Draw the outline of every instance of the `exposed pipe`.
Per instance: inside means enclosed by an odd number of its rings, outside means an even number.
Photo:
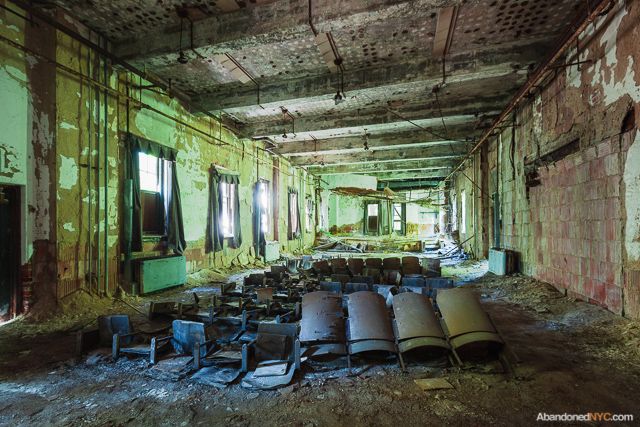
[[[106,91],[112,96],[117,98],[119,102],[121,99],[130,101],[140,108],[144,108],[175,122],[205,136],[210,139],[219,143],[218,145],[222,145],[242,155],[246,154],[256,159],[256,155],[244,151],[227,142],[184,121],[168,114],[130,95],[125,95],[111,88],[96,80],[62,64],[34,50],[15,42],[12,40],[0,35],[0,41],[17,49],[44,60],[54,65],[65,72],[75,76],[82,80],[90,83],[97,87]],[[281,158],[288,161],[285,157],[277,153],[269,153],[276,155]],[[291,167],[307,171],[303,167],[291,165]],[[286,176],[292,176],[291,174],[279,168]],[[258,147],[256,147],[259,151],[268,152],[268,150]],[[258,158],[258,162],[269,163],[266,161]],[[221,123],[217,118],[216,122]]]
[[[537,69],[521,89],[515,95],[500,115],[495,119],[493,123],[476,144],[454,169],[444,180],[448,182],[454,175],[470,157],[473,153],[485,143],[499,124],[504,121],[524,97],[546,77],[546,73],[552,69],[552,66],[568,49],[573,47],[573,43],[577,40],[586,27],[598,17],[607,7],[614,0],[601,0],[598,4],[576,27],[572,26],[575,30],[567,34],[556,50],[543,61],[541,66]]]
[[[108,91],[104,89],[104,145],[103,164],[104,184],[105,188],[104,195],[104,279],[104,292],[107,296],[110,294],[109,289],[109,260],[108,239],[109,233],[108,220],[109,208],[108,197],[109,193],[108,162],[108,151],[109,147],[108,138],[108,127],[109,123],[108,116]],[[109,81],[107,58],[103,58],[103,74],[105,86],[110,86]],[[106,49],[107,44],[107,40],[103,37],[102,39]]]
[[[96,249],[96,284],[99,295],[102,293],[102,271],[100,217],[101,200],[100,189],[100,184],[101,178],[100,174],[101,164],[101,126],[100,122],[102,114],[101,107],[101,94],[99,89],[94,90],[94,98],[96,109],[95,125],[96,155],[95,163],[96,167],[95,188],[96,199],[95,212],[96,236],[95,235]],[[101,59],[99,52],[95,57],[92,70],[92,76],[99,81],[101,73],[100,67]]]
[[[93,198],[92,191],[93,185],[92,181],[93,157],[93,130],[93,104],[92,100],[93,94],[93,87],[88,84],[88,90],[89,108],[87,122],[88,132],[87,175],[88,207],[87,206],[88,214],[88,273],[89,287],[91,291],[94,291],[93,268]],[[87,51],[87,74],[91,75],[92,50]],[[81,45],[78,49],[82,49]]]

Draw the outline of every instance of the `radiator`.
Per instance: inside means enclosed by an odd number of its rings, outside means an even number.
[[[167,257],[158,257],[141,259],[136,261],[138,268],[138,278],[140,293],[144,294],[157,291],[184,284],[186,281],[186,256],[169,256]]]
[[[491,248],[489,251],[489,271],[497,275],[505,275],[510,274],[516,271],[516,254],[514,251]]]
[[[280,245],[279,241],[267,241],[265,245],[265,262],[270,262],[278,260],[280,257]]]

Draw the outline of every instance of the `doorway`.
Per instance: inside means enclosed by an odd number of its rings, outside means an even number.
[[[20,186],[0,186],[0,308],[0,322],[10,320],[18,314],[20,305],[19,280],[21,246],[20,231]]]

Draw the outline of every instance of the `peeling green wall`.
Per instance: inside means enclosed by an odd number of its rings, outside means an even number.
[[[106,83],[100,58],[87,47],[61,33],[47,39],[49,59],[80,74],[105,83],[110,88],[104,117],[105,93],[94,84],[59,67],[50,77],[56,92],[40,93],[29,79],[29,69],[50,62],[36,55],[26,55],[18,48],[0,42],[0,121],[3,131],[0,136],[0,160],[5,160],[0,171],[0,183],[26,185],[28,195],[25,209],[29,233],[25,233],[25,247],[32,247],[36,239],[54,247],[55,285],[58,298],[83,288],[101,293],[114,291],[120,282],[121,236],[122,231],[124,164],[126,149],[122,136],[127,131],[177,150],[177,171],[181,194],[189,271],[212,267],[247,264],[253,262],[252,208],[253,188],[258,179],[278,180],[279,194],[272,208],[278,210],[279,222],[271,225],[267,238],[273,240],[277,229],[282,252],[299,252],[312,245],[315,239],[315,225],[306,228],[306,198],[316,199],[314,179],[301,169],[292,167],[286,160],[280,160],[275,176],[272,156],[264,151],[263,143],[239,138],[215,120],[191,114],[179,101],[164,95],[132,87],[146,82],[133,75],[107,68]],[[226,248],[215,254],[204,254],[204,247],[208,206],[208,171],[214,164],[240,173],[241,224],[243,243],[239,249]],[[42,27],[25,25],[19,17],[0,9],[0,34],[23,46],[27,33],[35,40],[44,35]],[[288,191],[289,187],[298,189],[302,232],[299,239],[287,240],[288,208]],[[95,42],[98,38],[71,18],[58,11],[58,18]],[[55,120],[32,107],[32,98],[55,109]],[[137,104],[136,99],[178,120],[173,120]],[[157,243],[146,243],[145,251],[157,252]],[[56,183],[48,187],[48,177],[54,177]],[[203,132],[198,132],[178,122],[185,123]],[[105,257],[108,261],[108,272],[104,271]],[[27,263],[32,251],[22,260]],[[108,137],[105,142],[105,121]],[[127,104],[127,93],[132,97]]]

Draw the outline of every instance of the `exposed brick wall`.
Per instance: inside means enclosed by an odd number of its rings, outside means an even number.
[[[640,2],[617,0],[606,18],[601,16],[582,36],[580,53],[569,52],[565,62],[588,61],[579,67],[573,66],[558,69],[523,102],[519,104],[513,116],[503,123],[504,130],[486,143],[487,168],[482,168],[478,181],[487,195],[497,194],[500,200],[500,226],[494,231],[493,212],[475,211],[480,230],[487,229],[490,242],[499,233],[502,247],[518,252],[521,272],[548,282],[574,296],[603,306],[615,313],[640,318],[640,252],[640,230],[634,225],[640,222],[640,166],[640,136],[636,127],[640,120],[640,61],[635,60],[640,56]],[[453,191],[459,192],[468,185],[458,174],[453,183]],[[480,154],[476,154],[475,163],[479,162]],[[474,252],[481,253],[478,246]]]
[[[588,300],[605,306],[615,313],[622,313],[622,289],[623,285],[622,262],[622,202],[620,193],[621,179],[621,158],[630,141],[631,133],[610,138],[593,147],[560,160],[548,167],[538,168],[541,185],[530,188],[531,240],[535,267],[533,273],[535,277],[554,284]]]

